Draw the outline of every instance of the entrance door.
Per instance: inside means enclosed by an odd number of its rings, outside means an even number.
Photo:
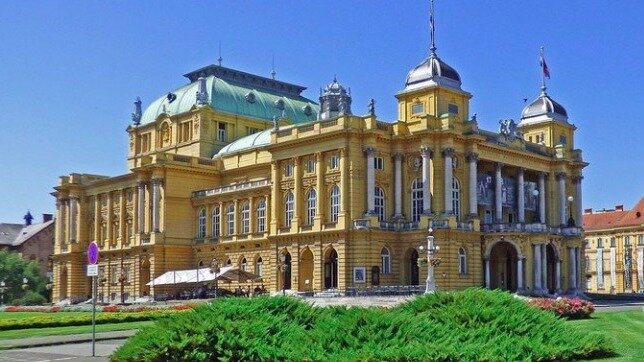
[[[292,274],[291,261],[292,259],[290,253],[286,252],[285,256],[285,260],[284,263],[286,264],[284,268],[283,277],[284,275],[283,282],[283,289],[286,290],[290,290],[292,287]]]
[[[513,292],[517,291],[517,264],[518,258],[516,250],[512,244],[503,241],[495,244],[490,253],[490,285],[492,289],[498,289],[507,290]]]
[[[419,285],[419,269],[418,260],[419,256],[417,251],[414,248],[411,253],[409,261],[410,275],[410,285]]]
[[[324,289],[337,289],[338,283],[338,256],[337,252],[332,248],[327,254],[325,258],[324,269]]]
[[[313,291],[313,254],[310,249],[306,248],[302,253],[300,259],[299,271],[298,282],[298,291]]]
[[[549,294],[554,294],[556,290],[556,259],[555,252],[554,248],[552,244],[546,244],[546,256],[547,260],[546,271],[547,276],[546,277],[546,287]]]

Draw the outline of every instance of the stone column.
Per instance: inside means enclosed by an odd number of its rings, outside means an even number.
[[[560,225],[564,226],[567,224],[566,205],[567,200],[566,199],[566,188],[565,184],[566,180],[566,174],[562,172],[556,173],[556,178],[558,185],[558,199],[559,207]]]
[[[524,288],[523,285],[523,263],[524,259],[520,256],[517,261],[517,290],[518,292],[522,292]]]
[[[534,287],[533,289],[535,293],[542,291],[542,271],[541,244],[533,244],[533,251],[534,251],[533,255],[534,277]]]
[[[502,202],[502,166],[501,162],[496,164],[495,175],[495,223],[503,223]]]
[[[524,169],[519,167],[517,175],[517,195],[518,217],[518,223],[525,223],[525,193],[524,188],[525,190],[524,175]]]
[[[103,242],[103,240],[100,240],[100,236],[101,218],[102,218],[101,213],[100,198],[100,194],[98,194],[94,196],[94,235],[90,236],[94,239],[92,240]]]
[[[217,237],[221,237],[222,236],[227,235],[226,222],[226,218],[227,210],[225,210],[225,206],[226,206],[223,202],[219,202],[219,232],[217,236]]]
[[[569,247],[569,252],[570,274],[570,288],[568,288],[572,291],[576,291],[577,287],[577,267],[576,252],[574,247]]]
[[[69,224],[70,234],[69,239],[70,243],[77,242],[77,216],[78,200],[79,200],[77,196],[71,196],[69,199]]]
[[[62,213],[63,204],[62,199],[57,199],[56,201],[56,205],[55,238],[55,242],[59,244],[63,242],[63,221],[62,223],[63,217],[63,211]]]
[[[556,292],[559,293],[561,292],[561,260],[559,257],[556,261],[556,266],[555,264],[556,269],[555,274],[555,284]]]
[[[422,167],[422,176],[423,198],[423,214],[431,214],[431,202],[430,167],[430,160],[432,156],[432,152],[431,148],[427,147],[421,147]]]
[[[486,258],[485,259],[485,286],[487,289],[491,289],[490,264],[489,257],[488,257]]]
[[[366,177],[367,183],[367,214],[375,214],[375,171],[374,162],[376,151],[376,149],[372,147],[368,147],[364,149],[364,151],[367,157]]]
[[[316,184],[317,200],[316,219],[320,220],[319,225],[323,224],[324,216],[326,208],[326,189],[324,181],[324,171],[325,173],[324,157],[322,153],[318,152],[316,155]]]
[[[301,224],[300,220],[302,213],[303,205],[302,201],[305,197],[302,190],[302,181],[301,172],[300,157],[293,157],[292,161],[293,163],[294,189],[294,213],[292,223],[296,230],[296,232]],[[236,213],[239,210],[236,204]],[[241,231],[241,227],[237,229]]]
[[[254,211],[254,198],[255,197],[251,196],[248,198],[249,208],[249,226],[248,231],[249,229],[249,234],[253,234],[255,231],[255,221],[256,215]]]
[[[279,201],[280,189],[280,174],[278,164],[275,160],[271,164],[271,179],[272,183],[271,190],[271,199],[270,216],[270,232],[272,235],[276,235],[279,227],[279,211],[283,205],[280,205]],[[227,229],[221,229],[222,236],[226,234],[224,231]],[[223,214],[223,208],[222,210],[222,216]]]
[[[153,203],[152,228],[153,232],[158,233],[160,230],[160,205],[161,193],[160,188],[162,180],[158,178],[152,179],[153,191]]]
[[[138,233],[141,234],[145,233],[145,183],[142,181],[137,182],[138,200],[137,213]]]
[[[575,189],[575,210],[576,208],[575,217],[575,222],[578,227],[583,227],[583,215],[582,192],[582,184],[583,176],[577,176],[572,179]]]
[[[444,169],[444,214],[448,215],[452,215],[454,213],[453,206],[452,181],[453,179],[453,162],[452,160],[454,152],[454,148],[446,148],[442,150]]]
[[[610,251],[610,275],[611,279],[610,290],[612,293],[616,288],[617,287],[616,282],[617,277],[616,276],[616,247],[612,245],[611,244]]]
[[[394,154],[394,217],[398,218],[402,217],[402,164],[403,154],[398,152]]]
[[[545,179],[545,173],[540,172],[538,177],[539,197],[539,221],[542,225],[546,223],[546,202]]]
[[[239,200],[235,198],[234,203],[234,207],[233,220],[234,226],[233,235],[237,235],[240,234],[241,229],[239,219]]]
[[[476,153],[471,152],[467,154],[466,159],[468,161],[469,171],[469,217],[474,218],[478,217],[477,191],[477,163],[479,155]]]
[[[339,221],[341,215],[344,220],[346,216],[348,206],[349,194],[349,174],[348,149],[342,147],[339,152],[340,156],[341,183],[340,197],[341,199],[340,206],[340,210]],[[373,187],[371,191],[376,191]]]
[[[61,236],[61,243],[66,243],[69,241],[69,237],[68,226],[69,226],[68,219],[68,198],[64,198],[62,199],[61,200]]]
[[[546,244],[541,244],[541,268],[542,276],[541,280],[542,284],[541,286],[544,291],[544,292],[548,290],[547,285],[547,251],[546,253],[547,248]]]
[[[638,246],[637,249],[637,262],[638,284],[638,290],[640,291],[644,291],[644,246]]]

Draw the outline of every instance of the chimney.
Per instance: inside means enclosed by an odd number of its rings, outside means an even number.
[[[584,209],[584,214],[591,214],[593,213],[593,209],[591,208],[586,208],[588,209]]]
[[[53,219],[53,214],[42,214],[42,217],[43,223],[50,221]]]
[[[619,204],[621,205],[616,205],[615,207],[615,211],[624,211],[624,207],[623,204]]]

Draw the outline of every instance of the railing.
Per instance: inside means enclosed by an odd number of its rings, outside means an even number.
[[[292,133],[292,128],[288,128],[290,129],[280,130],[277,133],[278,137],[287,136],[291,135]]]
[[[333,119],[335,120],[324,121],[320,122],[320,127],[323,128],[330,127],[338,125],[338,123],[337,119]]]
[[[472,231],[474,230],[473,223],[470,221],[466,222],[457,222],[457,229],[467,231]]]
[[[581,236],[581,229],[577,227],[551,227],[545,224],[537,223],[526,224],[510,223],[495,223],[493,224],[482,224],[482,231],[487,232],[515,232],[538,233],[545,233],[560,234],[564,236]]]
[[[581,228],[575,227],[564,227],[560,228],[560,233],[564,236],[580,236],[581,234]]]
[[[378,130],[387,131],[391,131],[392,129],[392,124],[389,123],[379,122],[380,121],[376,122],[376,127]]]
[[[354,229],[359,230],[365,229],[369,229],[370,227],[370,220],[368,219],[357,219],[353,221],[353,223]]]
[[[174,154],[176,155],[172,155],[172,159],[175,161],[180,162],[190,163],[191,159],[191,157],[189,156]]]
[[[298,132],[304,132],[313,131],[314,129],[314,125],[310,124],[312,125],[305,125],[298,128]]]
[[[394,222],[386,221],[381,221],[379,224],[380,229],[390,231],[407,231],[418,230],[419,224],[418,222],[406,222],[398,221]]]
[[[195,238],[194,240],[193,238],[193,243],[196,244],[203,244],[204,242],[204,238]]]
[[[400,223],[400,230],[402,231],[406,231],[417,230],[419,225],[418,222],[404,222]]]
[[[198,161],[199,164],[204,165],[215,166],[216,164],[214,160],[210,159],[203,158],[199,158]]]
[[[446,219],[439,219],[437,220],[432,220],[431,219],[430,224],[433,229],[448,229],[449,227],[448,220]]]
[[[250,189],[259,188],[263,187],[270,186],[271,183],[269,179],[261,179],[263,180],[251,181],[247,182],[228,185],[215,188],[207,190],[202,190],[192,192],[192,197],[206,197],[231,192]]]
[[[400,296],[420,294],[424,293],[426,287],[423,285],[394,285],[392,286],[376,286],[354,287],[347,287],[344,291],[337,289],[331,289],[314,293],[313,297],[320,298],[336,297],[383,296]]]

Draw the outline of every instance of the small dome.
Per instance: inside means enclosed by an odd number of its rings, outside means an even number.
[[[544,89],[539,97],[523,109],[521,116],[521,123],[529,123],[533,121],[541,120],[545,118],[552,119],[562,122],[567,123],[568,116],[564,107],[555,101],[549,96],[547,94]]]
[[[339,83],[338,82],[336,77],[334,77],[333,81],[327,85],[323,91],[322,92],[321,96],[326,95],[345,95],[348,93],[347,92],[346,88]]]
[[[405,90],[416,89],[432,85],[441,85],[446,86],[460,90],[461,84],[461,80],[460,76],[456,70],[444,62],[433,53],[421,63],[409,72],[405,84]]]
[[[216,155],[219,156],[236,153],[242,151],[244,151],[269,145],[271,141],[271,130],[269,129],[252,134],[241,138],[227,145],[220,150]]]
[[[350,90],[339,84],[336,77],[334,77],[333,81],[327,85],[324,89],[320,91],[320,108],[319,119],[324,120],[345,115],[351,115],[351,106],[352,100]]]

